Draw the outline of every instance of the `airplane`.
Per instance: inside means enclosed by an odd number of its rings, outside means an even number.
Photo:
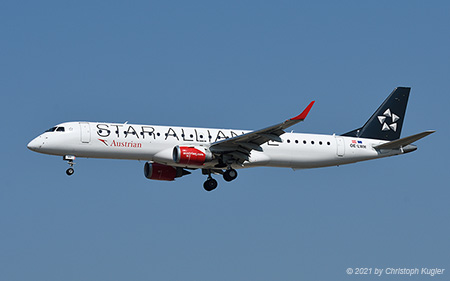
[[[289,133],[285,129],[305,120],[313,105],[314,100],[298,115],[275,125],[255,131],[242,130],[127,124],[100,122],[67,122],[54,126],[28,143],[28,149],[45,154],[61,156],[70,165],[66,172],[70,177],[74,172],[73,165],[76,157],[114,159],[145,160],[144,174],[147,179],[169,181],[191,174],[193,170],[200,169],[207,178],[203,185],[206,191],[213,191],[219,184],[211,175],[222,175],[226,182],[235,180],[238,176],[237,169],[256,167],[282,167],[295,169],[303,169],[336,166],[409,153],[418,149],[412,143],[435,132],[431,130],[406,137],[400,138],[410,91],[409,87],[397,87],[393,91],[362,127],[340,135]]]

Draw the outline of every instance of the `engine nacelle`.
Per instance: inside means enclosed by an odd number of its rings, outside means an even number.
[[[181,164],[201,166],[206,162],[212,161],[213,157],[211,152],[208,148],[192,146],[176,146],[173,150],[173,159],[176,163]]]
[[[157,180],[172,181],[176,178],[181,177],[184,175],[190,174],[190,172],[178,167],[167,166],[167,165],[156,163],[147,162],[144,166],[144,174],[147,179]]]

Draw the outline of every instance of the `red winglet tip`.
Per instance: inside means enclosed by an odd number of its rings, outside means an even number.
[[[293,118],[290,119],[292,120],[304,120],[308,114],[312,107],[315,102],[316,101],[312,101],[304,110],[302,113],[297,116]]]

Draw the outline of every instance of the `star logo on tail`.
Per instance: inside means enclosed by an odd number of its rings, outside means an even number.
[[[397,123],[396,123],[400,118],[399,116],[391,112],[392,111],[388,108],[383,114],[382,116],[378,116],[378,119],[379,121],[382,126],[382,131],[386,131],[393,130],[395,133],[397,129]],[[389,121],[389,117],[391,122],[387,122]]]

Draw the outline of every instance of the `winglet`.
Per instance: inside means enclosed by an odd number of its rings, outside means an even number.
[[[312,107],[315,102],[316,101],[312,101],[304,110],[302,113],[295,117],[290,119],[291,120],[304,120],[308,114]]]

